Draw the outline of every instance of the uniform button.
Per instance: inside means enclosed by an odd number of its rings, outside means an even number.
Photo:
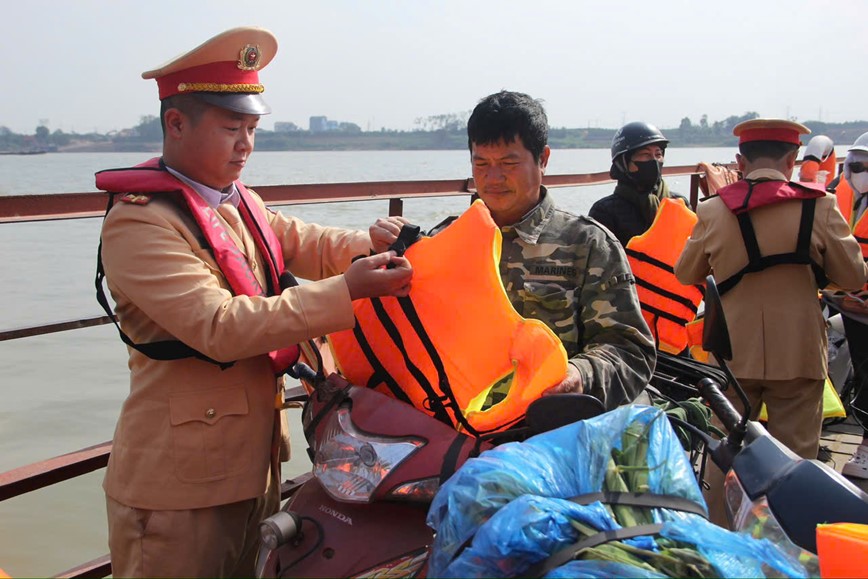
[[[211,408],[209,408],[205,413],[206,418],[210,419],[215,417],[216,413],[215,409]]]

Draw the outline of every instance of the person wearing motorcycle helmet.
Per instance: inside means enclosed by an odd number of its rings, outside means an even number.
[[[810,139],[804,150],[803,160],[799,172],[799,182],[819,182],[828,187],[835,177],[837,162],[833,140],[825,135],[816,135]],[[817,181],[821,171],[825,172],[821,180]]]
[[[662,176],[662,170],[666,146],[670,143],[658,128],[646,122],[637,121],[626,124],[617,131],[612,141],[610,176],[618,182],[613,193],[595,202],[588,215],[610,230],[625,247],[632,237],[643,234],[653,223],[661,199],[673,196]]]
[[[827,294],[828,301],[837,306],[841,314],[856,381],[856,395],[851,404],[851,414],[863,428],[863,437],[860,445],[842,469],[842,474],[861,479],[868,479],[868,283],[860,291],[847,294]],[[834,190],[841,211],[860,245],[863,258],[868,259],[868,131],[860,136],[848,150],[841,178]]]

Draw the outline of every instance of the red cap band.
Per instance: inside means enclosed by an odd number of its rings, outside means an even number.
[[[261,93],[264,89],[259,80],[257,70],[243,70],[239,68],[236,60],[210,63],[181,70],[156,79],[158,84],[160,100],[182,93],[203,92],[226,93]]]
[[[742,131],[739,136],[739,144],[755,141],[775,141],[801,145],[798,131],[790,129],[754,128],[756,129],[747,129]]]

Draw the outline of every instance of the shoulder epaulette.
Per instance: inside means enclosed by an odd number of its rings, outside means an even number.
[[[152,197],[151,195],[142,194],[138,193],[127,193],[119,197],[119,200],[126,203],[141,205],[144,205],[150,202]]]

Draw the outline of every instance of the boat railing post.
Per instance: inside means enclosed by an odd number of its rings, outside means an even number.
[[[701,175],[698,173],[692,173],[690,176],[690,202],[691,208],[695,211],[698,204],[698,199],[700,186],[700,179]]]
[[[403,216],[403,200],[400,198],[391,198],[389,201],[389,216]]]

